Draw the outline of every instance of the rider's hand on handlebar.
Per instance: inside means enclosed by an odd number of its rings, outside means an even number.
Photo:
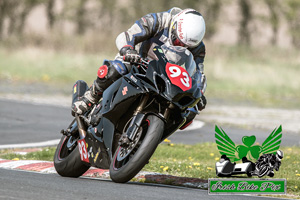
[[[125,46],[120,49],[120,55],[123,56],[123,60],[127,62],[136,63],[137,63],[141,62],[141,58],[138,53],[132,46],[128,45]]]
[[[138,53],[132,46],[128,45],[127,45],[123,47],[122,47],[119,52],[121,56],[125,56],[129,54],[134,54],[138,55]]]
[[[134,63],[140,63],[141,62],[141,58],[140,55],[134,54],[126,54],[128,55],[124,55],[123,58],[124,61]]]

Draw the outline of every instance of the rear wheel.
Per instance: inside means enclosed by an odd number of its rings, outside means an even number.
[[[249,172],[246,172],[247,175],[250,179],[252,176],[252,175],[251,171],[247,171]]]
[[[58,174],[62,176],[69,177],[78,177],[85,173],[90,167],[84,164],[81,160],[77,142],[78,139],[73,137],[74,136],[66,137],[68,136],[63,136],[60,141],[60,142],[57,147],[54,157],[54,166]]]
[[[148,162],[161,140],[162,135],[164,130],[164,123],[161,119],[154,115],[149,115],[142,123],[141,127],[139,128],[138,133],[135,139],[132,144],[128,147],[123,147],[119,146],[116,151],[109,169],[111,179],[115,182],[123,183],[127,182],[133,178]]]

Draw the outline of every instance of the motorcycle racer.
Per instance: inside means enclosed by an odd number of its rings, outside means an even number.
[[[277,154],[264,154],[261,156],[259,158],[256,163],[255,170],[253,171],[253,175],[258,175],[260,174],[260,170],[262,170],[264,165],[266,165],[270,166],[270,170],[268,171],[266,175],[273,177],[274,175],[274,168],[277,172],[278,171],[281,165],[281,161],[283,157],[283,152],[280,150],[279,150],[275,153]]]
[[[139,61],[141,57],[147,58],[150,60],[156,59],[156,57],[152,50],[154,46],[166,44],[185,47],[193,54],[197,67],[197,72],[202,76],[201,81],[197,86],[200,87],[202,94],[204,94],[206,89],[206,78],[204,74],[204,68],[205,46],[202,40],[205,33],[205,21],[200,13],[193,9],[182,9],[175,7],[168,11],[159,13],[154,13],[148,14],[135,22],[127,31],[123,32],[117,37],[116,42],[117,47],[119,50],[119,55],[124,56],[128,60],[135,62]],[[82,98],[71,106],[74,113],[81,114],[85,113],[90,107],[101,99],[103,91],[122,76],[130,71],[130,65],[125,64],[116,59],[112,61],[105,60],[103,64],[98,70],[97,77],[96,79],[88,91],[86,91]],[[187,120],[186,125],[193,120],[197,113],[205,108],[206,102],[205,96],[203,95],[197,105],[196,108],[190,109],[190,113]]]

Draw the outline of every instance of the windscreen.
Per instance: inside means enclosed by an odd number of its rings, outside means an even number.
[[[162,51],[163,50],[166,57],[170,63],[178,65],[184,68],[188,73],[191,77],[193,76],[196,71],[196,64],[194,60],[194,58],[190,51],[187,48],[179,46],[163,45],[161,47]]]

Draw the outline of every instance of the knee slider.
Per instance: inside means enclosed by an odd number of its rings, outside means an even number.
[[[98,86],[97,87],[102,89],[102,91],[109,87],[113,82],[119,79],[122,75],[127,73],[127,68],[119,61],[111,61],[105,60],[107,61],[104,61],[103,65],[99,67],[97,75],[99,75],[98,76],[94,83]]]

